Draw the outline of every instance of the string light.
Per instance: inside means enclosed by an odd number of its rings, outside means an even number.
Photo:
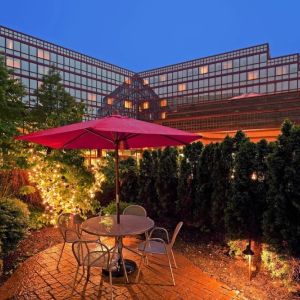
[[[66,212],[76,213],[85,212],[92,209],[96,192],[101,188],[101,184],[104,179],[104,175],[97,172],[97,168],[92,169],[95,179],[94,184],[90,187],[81,187],[78,185],[77,178],[72,176],[65,177],[65,174],[62,174],[62,165],[59,163],[52,163],[44,159],[46,153],[31,149],[30,150],[31,156],[29,157],[29,161],[32,166],[28,173],[30,182],[34,184],[40,193],[43,200],[42,202],[45,207],[45,212],[42,216],[55,226],[58,215],[63,211]]]

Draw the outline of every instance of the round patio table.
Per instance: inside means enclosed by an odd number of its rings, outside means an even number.
[[[122,240],[124,236],[131,236],[140,234],[144,233],[148,231],[154,227],[154,221],[147,217],[131,215],[120,215],[120,224],[117,223],[117,215],[111,215],[107,216],[99,216],[88,219],[81,224],[81,229],[86,232],[93,235],[100,236],[115,237],[115,246],[111,250],[117,248],[119,256],[118,265],[117,269],[113,272],[113,276],[118,277],[124,275],[124,273],[121,267],[121,261],[123,261],[123,242]],[[133,273],[136,269],[136,263],[132,261],[127,259],[125,261],[125,276],[128,283],[127,273]]]

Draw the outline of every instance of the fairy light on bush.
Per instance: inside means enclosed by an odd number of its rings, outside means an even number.
[[[37,190],[40,192],[45,208],[44,216],[51,224],[55,225],[58,215],[62,212],[67,212],[76,213],[85,212],[93,208],[95,193],[100,189],[101,183],[103,180],[103,175],[93,170],[95,178],[95,182],[90,186],[79,186],[77,177],[69,172],[68,176],[64,176],[65,171],[62,164],[56,162],[52,162],[44,159],[46,153],[35,151],[31,151],[32,155],[30,156],[29,161],[32,166],[29,172],[29,178],[32,183],[36,185]]]

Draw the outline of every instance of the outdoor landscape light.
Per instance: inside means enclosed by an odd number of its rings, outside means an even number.
[[[256,172],[253,172],[251,176],[251,178],[254,182],[255,181],[258,179],[257,174]]]
[[[245,249],[242,253],[248,258],[248,266],[249,282],[251,279],[251,271],[252,257],[254,254],[254,253],[251,249],[251,241],[250,239],[248,244]]]

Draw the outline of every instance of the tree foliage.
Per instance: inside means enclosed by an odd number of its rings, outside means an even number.
[[[138,201],[139,185],[137,164],[135,159],[131,157],[128,158],[128,159],[120,161],[120,177],[121,183],[120,188],[121,200],[123,201],[130,202],[134,202],[136,203]]]
[[[281,130],[282,132],[278,139],[278,141],[274,146],[273,152],[268,158],[268,182],[269,188],[267,194],[267,208],[264,214],[263,227],[264,235],[265,239],[269,245],[278,252],[286,252],[298,256],[300,255],[300,248],[299,244],[300,234],[300,167],[300,127],[295,125],[287,120],[283,125]]]
[[[55,222],[57,215],[63,211],[87,213],[90,209],[93,211],[96,206],[94,199],[95,189],[99,184],[94,178],[94,174],[85,166],[83,154],[81,150],[55,150],[36,145],[32,145],[32,154],[29,162],[33,165],[30,169],[31,179],[43,196],[45,206],[51,221]],[[84,113],[84,107],[82,103],[78,103],[63,87],[59,73],[55,68],[51,67],[48,74],[43,77],[41,86],[35,92],[37,99],[37,107],[32,109],[27,119],[30,130],[35,129],[45,129],[64,125],[81,121]]]
[[[157,204],[158,209],[157,210],[158,215],[162,217],[169,217],[173,216],[176,210],[176,206],[177,192],[176,188],[178,180],[177,169],[177,163],[178,153],[175,148],[166,147],[161,153],[159,157],[159,161],[157,171],[157,175],[156,188],[159,202]]]
[[[255,170],[255,163],[256,147],[254,143],[245,140],[244,142],[239,144],[239,149],[235,157],[235,162],[234,169],[235,167],[234,177],[232,185],[232,195],[228,202],[225,212],[225,222],[227,234],[230,238],[236,239],[249,238],[252,230],[257,226],[253,204],[254,205],[255,200],[254,186],[255,184],[251,177]]]
[[[211,144],[206,145],[201,154],[199,162],[197,166],[196,176],[195,180],[197,192],[192,207],[192,212],[193,210],[191,221],[195,226],[200,227],[204,231],[209,230],[211,222],[210,214],[211,208],[211,200],[213,189],[213,183],[212,172],[214,164],[213,161],[216,144],[211,143]]]
[[[225,230],[224,212],[231,195],[231,178],[233,167],[233,151],[234,141],[232,137],[226,136],[224,140],[220,144],[216,145],[213,158],[213,162],[214,162],[212,171],[213,185],[213,189],[211,197],[212,204],[211,207],[211,222],[213,229],[220,233],[220,234],[224,234]]]
[[[138,195],[138,202],[144,205],[146,209],[150,215],[155,215],[157,209],[158,197],[156,189],[157,171],[156,164],[157,166],[157,152],[145,150],[143,154],[142,158],[140,162],[139,173],[139,187],[140,187]]]
[[[31,118],[32,126],[41,129],[56,127],[81,121],[84,113],[84,104],[75,100],[65,89],[61,81],[62,80],[58,71],[53,67],[51,67],[48,74],[43,77],[41,86],[34,93],[37,99],[37,107],[31,111]]]
[[[19,144],[13,139],[18,133],[18,128],[22,128],[25,114],[25,107],[22,102],[22,98],[25,94],[25,90],[19,81],[13,78],[13,73],[5,67],[3,60],[0,56],[0,168],[3,168],[7,169],[25,165],[25,159]]]
[[[183,149],[183,152],[179,162],[179,173],[178,178],[177,197],[176,208],[178,217],[187,222],[190,222],[193,215],[193,207],[195,207],[194,201],[197,195],[197,187],[196,180],[198,167],[201,153],[203,148],[203,144],[199,142],[185,146]]]
[[[21,239],[25,236],[28,225],[29,219],[29,212],[26,204],[17,199],[1,198],[0,201],[0,243],[2,247],[3,254],[6,255],[10,251],[14,250]]]

